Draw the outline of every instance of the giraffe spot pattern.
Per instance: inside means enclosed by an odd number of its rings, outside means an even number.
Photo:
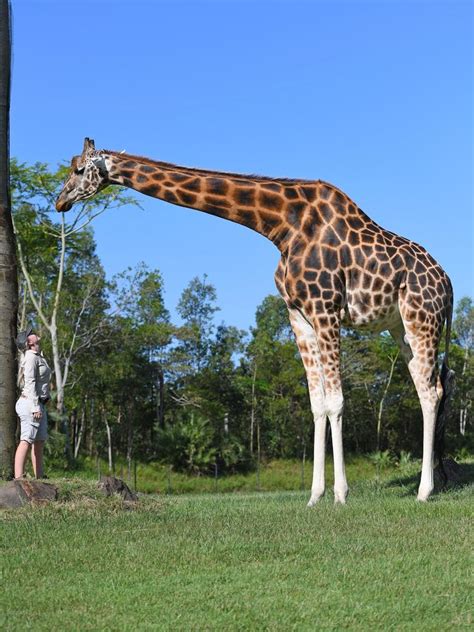
[[[338,386],[338,358],[334,351],[342,316],[352,325],[371,328],[399,326],[402,318],[408,335],[418,346],[415,351],[424,363],[435,361],[435,350],[452,297],[449,279],[435,260],[419,245],[378,226],[340,190],[325,182],[274,181],[257,177],[182,168],[163,163],[143,164],[140,159],[113,157],[110,173],[124,184],[172,203],[190,206],[241,223],[268,236],[281,250],[282,258],[275,277],[276,284],[288,305],[295,307],[314,325],[319,337],[328,381],[333,386]],[[90,176],[91,183],[100,184],[99,172]]]

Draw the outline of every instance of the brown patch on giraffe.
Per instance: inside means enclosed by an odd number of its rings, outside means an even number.
[[[206,195],[204,198],[206,205],[213,205],[224,208],[230,208],[232,204],[228,201],[217,196],[212,196]]]
[[[206,189],[207,193],[216,195],[223,196],[227,195],[229,191],[229,185],[224,179],[220,178],[207,178],[206,181]]]
[[[317,209],[320,216],[325,223],[329,223],[333,218],[334,214],[332,209],[330,205],[324,202],[319,202],[317,206]]]
[[[262,207],[269,210],[276,211],[280,211],[283,205],[283,200],[278,196],[264,191],[260,191],[258,195],[258,204]]]
[[[258,223],[257,217],[254,211],[250,210],[238,209],[237,214],[237,218],[241,220],[239,221],[246,226],[253,229],[257,229]]]
[[[360,238],[359,234],[356,231],[352,230],[349,233],[348,237],[349,245],[353,247],[356,246],[360,245]]]
[[[339,250],[339,254],[340,264],[342,268],[347,268],[351,266],[352,264],[352,256],[351,251],[347,244],[343,244]]]
[[[303,195],[306,199],[307,201],[311,203],[315,201],[317,197],[317,187],[315,186],[301,186],[300,189]]]
[[[320,183],[319,190],[319,197],[324,200],[328,201],[331,198],[333,191],[332,187],[331,187],[325,183]]]
[[[322,244],[334,248],[340,245],[341,241],[331,225],[328,225],[324,231],[322,237]]]
[[[157,184],[151,184],[149,185],[141,186],[140,188],[140,192],[150,196],[156,197],[160,192],[161,187]],[[173,203],[178,203],[179,205],[179,202],[174,194],[172,194],[176,200],[177,201]],[[166,200],[171,202],[173,200],[169,199],[171,200]]]
[[[191,193],[182,190],[178,190],[177,193],[179,197],[183,203],[184,204],[188,206],[192,206],[196,204],[197,198],[197,196]]]
[[[266,190],[278,193],[281,193],[282,188],[281,184],[274,182],[270,182],[272,183],[267,183],[261,184],[261,187]]]
[[[300,228],[302,220],[304,216],[303,214],[307,207],[307,205],[303,202],[292,202],[287,204],[287,219],[291,227],[293,227],[296,231]]]
[[[238,205],[247,206],[255,206],[256,195],[254,194],[256,193],[254,189],[246,188],[247,189],[240,188],[236,188],[234,194],[234,199]]]
[[[338,265],[338,255],[336,250],[328,247],[322,249],[322,255],[323,265],[326,270],[333,271],[337,269]]]
[[[176,195],[175,193],[170,190],[165,190],[164,194],[163,195],[164,200],[171,203],[180,205],[179,204],[179,199]]]
[[[298,192],[294,187],[290,187],[286,186],[284,189],[284,194],[287,199],[292,200],[299,198],[299,196]]]
[[[320,257],[319,246],[313,245],[310,249],[305,260],[305,264],[307,268],[312,269],[319,270],[322,266],[321,255]]]
[[[201,179],[199,178],[194,178],[194,179],[181,185],[181,188],[192,192],[201,192]]]
[[[189,175],[180,173],[173,173],[169,176],[171,181],[178,184],[186,181],[189,180]]]

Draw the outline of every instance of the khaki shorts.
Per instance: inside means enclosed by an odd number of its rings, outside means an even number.
[[[37,441],[44,441],[48,438],[47,427],[47,413],[45,407],[40,402],[40,407],[42,414],[41,419],[34,419],[32,411],[31,413],[32,403],[28,399],[21,397],[16,401],[16,411],[21,423],[21,428],[20,441],[26,441],[31,444]]]

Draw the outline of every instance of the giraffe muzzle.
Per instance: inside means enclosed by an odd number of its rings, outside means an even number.
[[[61,196],[59,196],[56,201],[56,210],[59,212],[65,212],[69,211],[72,207],[73,203],[66,200],[61,199]]]

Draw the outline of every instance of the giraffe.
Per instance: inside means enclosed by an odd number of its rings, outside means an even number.
[[[445,406],[452,374],[448,367],[448,352],[453,304],[452,288],[448,276],[423,247],[376,224],[341,189],[321,180],[278,179],[186,167],[119,152],[95,149],[94,141],[86,138],[81,156],[73,157],[70,171],[55,205],[59,212],[69,211],[75,202],[89,198],[107,185],[121,185],[173,204],[198,210],[247,226],[271,240],[280,251],[281,257],[275,275],[276,285],[286,304],[299,351],[305,368],[314,423],[314,468],[309,506],[313,506],[325,493],[325,449],[327,419],[331,429],[334,464],[334,501],[345,504],[348,489],[344,463],[342,434],[343,400],[340,370],[340,330],[342,325],[378,332],[388,330],[396,341],[407,364],[419,398],[423,416],[423,452],[421,477],[417,497],[421,501],[427,500],[433,489],[433,468],[435,454],[441,466]],[[446,349],[440,375],[437,361],[438,347],[446,321]]]

